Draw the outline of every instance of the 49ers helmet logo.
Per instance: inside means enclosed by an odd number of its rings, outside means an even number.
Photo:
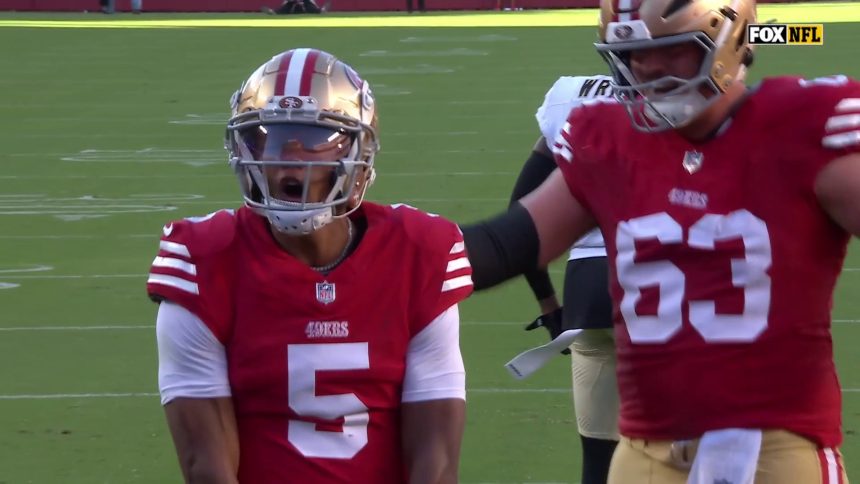
[[[302,107],[304,103],[302,99],[294,96],[288,96],[282,98],[279,102],[279,107],[287,109],[297,109]]]
[[[616,37],[621,40],[627,40],[632,36],[633,32],[633,28],[628,25],[623,24],[615,27],[615,31],[614,32]]]

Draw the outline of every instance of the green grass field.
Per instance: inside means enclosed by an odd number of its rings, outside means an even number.
[[[238,204],[239,192],[221,149],[229,95],[253,69],[277,51],[310,45],[334,52],[370,80],[378,94],[383,150],[377,162],[379,177],[369,197],[381,202],[406,202],[460,221],[474,220],[502,209],[520,166],[538,135],[533,115],[545,91],[558,76],[604,72],[605,67],[591,46],[594,27],[553,27],[594,23],[594,11],[368,17],[335,15],[317,18],[339,28],[314,28],[298,20],[222,15],[131,16],[2,14],[0,22],[0,144],[0,483],[158,483],[179,481],[179,472],[156,393],[155,306],[146,299],[144,283],[163,222]],[[579,448],[571,401],[567,361],[561,357],[529,380],[515,383],[501,365],[519,351],[545,341],[545,334],[521,331],[537,310],[524,283],[516,282],[474,297],[463,304],[462,345],[469,375],[469,410],[460,477],[464,483],[579,482]],[[761,19],[828,21],[824,46],[760,48],[752,79],[781,73],[815,76],[837,73],[860,76],[856,53],[860,5],[817,5],[809,7],[762,8]],[[844,388],[845,457],[850,473],[860,468],[860,329],[860,255],[853,250],[839,288],[834,309],[836,356]],[[483,28],[438,26],[479,25]]]

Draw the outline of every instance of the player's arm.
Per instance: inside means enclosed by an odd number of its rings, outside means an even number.
[[[225,349],[199,318],[181,306],[165,301],[160,304],[156,325],[158,345],[159,371],[159,387],[168,425],[174,442],[182,472],[186,482],[194,484],[236,484],[239,458],[238,436],[227,374]]]
[[[511,196],[511,205],[540,186],[548,177],[556,167],[552,154],[546,144],[546,140],[542,135],[537,141],[529,157],[522,168],[514,186]],[[540,306],[541,314],[546,315],[560,308],[550,276],[545,266],[524,273],[527,281]]]
[[[589,211],[572,195],[561,171],[556,169],[539,188],[522,199],[521,203],[529,213],[535,225],[540,241],[538,262],[539,266],[545,266],[564,253],[580,238],[596,226],[596,222]]]
[[[506,212],[488,220],[461,227],[473,275],[474,289],[479,290],[489,288],[538,267],[544,267],[567,250],[573,243],[596,225],[591,213],[570,193],[562,173],[557,168],[540,187],[515,204]]]
[[[458,480],[458,472],[460,448],[465,422],[465,401],[457,399],[441,399],[429,401],[404,404],[402,409],[403,443],[405,463],[409,473],[409,484],[456,484]]]
[[[237,478],[239,450],[235,420],[231,397],[202,399],[194,398],[178,398],[165,405],[165,412],[185,482],[192,484],[238,484]]]
[[[820,205],[838,225],[855,236],[860,236],[860,101],[860,83],[841,76],[806,81],[805,85],[822,90],[828,98],[828,102],[819,104],[828,105],[832,103],[833,108],[826,111],[827,119],[821,123],[823,129],[820,147],[815,157],[824,161],[814,180],[814,190]]]
[[[562,323],[562,314],[561,305],[558,300],[547,267],[539,267],[525,273],[524,276],[532,291],[538,303],[541,314],[524,328],[529,331],[542,327],[548,331],[552,340],[561,333]],[[540,136],[537,141],[529,157],[522,168],[514,186],[510,201],[511,205],[540,186],[556,168],[555,161],[544,136]],[[570,351],[566,349],[562,352],[566,354]]]
[[[860,237],[860,153],[853,153],[841,157],[831,162],[821,170],[816,179],[815,190],[819,202],[825,210],[836,223],[855,236]]]
[[[447,309],[411,339],[408,350],[403,388],[401,418],[403,456],[410,484],[453,484],[458,482],[458,471],[461,442],[465,424],[465,371],[459,347],[459,308],[455,305]]]

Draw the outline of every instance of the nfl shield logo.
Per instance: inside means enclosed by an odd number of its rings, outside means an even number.
[[[701,168],[704,159],[703,153],[696,151],[686,151],[683,160],[682,164],[685,169],[688,173],[692,174],[696,172]]]
[[[321,283],[316,283],[316,298],[320,303],[325,304],[329,304],[335,301],[336,296],[335,285],[334,283],[323,282]]]

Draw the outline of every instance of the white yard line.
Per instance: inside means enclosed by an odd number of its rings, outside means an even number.
[[[112,279],[135,278],[143,278],[148,276],[148,274],[94,274],[52,275],[48,274],[40,275],[21,275],[9,273],[0,275],[0,278],[7,280],[38,279],[48,280],[67,279]]]
[[[26,332],[49,331],[104,331],[127,330],[151,330],[156,327],[153,325],[104,325],[82,326],[26,326],[0,327],[0,332]]]
[[[158,393],[69,393],[47,394],[8,394],[0,395],[0,400],[38,400],[61,399],[84,399],[107,398],[132,398],[145,397],[149,398],[158,396]]]
[[[144,234],[116,234],[94,235],[77,234],[77,235],[48,234],[40,235],[0,235],[0,240],[81,240],[104,239],[116,239],[137,238],[158,239],[161,233],[155,229],[153,232]]]

